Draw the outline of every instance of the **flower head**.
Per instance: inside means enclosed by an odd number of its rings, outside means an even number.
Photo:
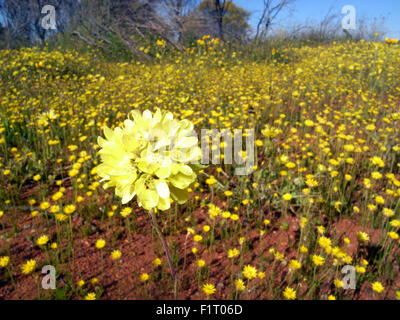
[[[90,293],[89,293],[85,296],[85,300],[96,300],[96,294],[92,292]]]
[[[205,284],[204,284],[202,289],[203,291],[206,295],[210,295],[214,294],[216,290],[214,285],[209,283]]]
[[[120,250],[114,250],[113,252],[112,250],[111,256],[112,260],[118,260],[121,256],[122,255]]]
[[[254,267],[250,265],[248,265],[244,267],[243,272],[244,277],[250,280],[257,277],[257,269]]]
[[[289,300],[293,300],[296,299],[296,291],[293,289],[289,287],[286,287],[283,293],[284,297]]]
[[[10,258],[7,256],[3,256],[1,257],[0,258],[0,268],[2,268],[7,267],[7,266],[9,263]]]
[[[38,246],[42,246],[46,244],[48,244],[46,243],[50,240],[49,239],[47,235],[43,235],[41,236],[37,239],[36,243]]]
[[[22,266],[22,271],[24,274],[28,274],[32,273],[35,269],[36,265],[36,261],[32,259],[30,260],[29,260],[24,264]]]
[[[177,121],[170,112],[163,113],[158,109],[153,115],[148,109],[141,114],[138,110],[133,110],[124,122],[122,127],[117,127],[113,130],[107,127],[104,128],[105,139],[99,136],[98,143],[101,148],[99,152],[102,162],[96,169],[97,174],[105,181],[104,188],[115,187],[115,194],[122,198],[122,203],[126,205],[136,194],[138,204],[147,210],[155,209],[166,210],[170,208],[170,197],[180,204],[186,202],[190,196],[186,189],[195,181],[197,176],[196,171],[201,167],[196,163],[200,160],[201,154],[197,137],[193,135],[193,125],[188,119]]]
[[[102,249],[105,245],[106,244],[105,240],[101,239],[99,239],[97,240],[95,245],[97,249]]]
[[[384,290],[384,288],[382,284],[380,282],[376,281],[377,282],[372,283],[372,288],[375,292],[380,293]]]

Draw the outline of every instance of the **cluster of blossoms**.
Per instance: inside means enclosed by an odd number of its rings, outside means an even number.
[[[187,189],[195,180],[197,176],[196,171],[200,168],[199,161],[201,157],[201,151],[198,145],[198,138],[194,135],[193,124],[188,120],[178,120],[173,118],[173,114],[169,112],[163,114],[158,108],[153,115],[148,109],[141,113],[134,109],[125,121],[123,127],[117,127],[113,130],[107,127],[104,128],[105,139],[101,137],[98,138],[98,143],[102,149],[99,152],[102,162],[97,168],[97,174],[106,182],[104,188],[115,187],[115,194],[122,198],[122,204],[128,203],[136,195],[139,206],[147,210],[155,209],[166,210],[170,208],[171,200],[176,201],[180,204],[188,200],[189,196]]]

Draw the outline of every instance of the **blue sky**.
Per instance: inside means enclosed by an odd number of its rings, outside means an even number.
[[[283,10],[278,18],[278,22],[275,28],[283,28],[288,25],[292,25],[296,23],[313,22],[321,21],[331,7],[332,9],[331,13],[338,13],[341,17],[341,10],[344,5],[351,5],[355,7],[357,20],[362,19],[370,21],[374,18],[380,19],[384,17],[384,24],[388,37],[400,38],[400,0],[311,0],[296,0],[290,9]],[[234,3],[246,9],[252,13],[250,21],[250,24],[255,28],[263,8],[263,0],[233,0]]]

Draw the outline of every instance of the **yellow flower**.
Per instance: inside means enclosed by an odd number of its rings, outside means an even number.
[[[370,159],[370,160],[373,165],[377,165],[377,166],[382,168],[383,166],[384,168],[384,162],[380,157],[374,156],[374,157]]]
[[[378,172],[373,172],[372,171],[371,176],[373,179],[378,180],[382,178],[382,174]]]
[[[329,238],[325,237],[321,237],[318,239],[318,243],[322,248],[326,248],[331,246],[331,240]]]
[[[324,257],[323,257],[319,255],[313,255],[312,258],[313,263],[317,266],[322,266],[325,262],[325,261]]]
[[[236,280],[235,281],[235,286],[237,291],[243,291],[245,289],[245,285],[243,280],[242,279],[238,279]]]
[[[153,262],[155,266],[159,266],[163,263],[162,262],[160,258],[156,258]]]
[[[37,239],[36,243],[38,246],[42,246],[46,244],[48,244],[46,243],[50,240],[49,239],[47,235],[43,235],[41,236]]]
[[[357,238],[359,241],[360,242],[368,242],[369,240],[370,239],[368,234],[364,232],[361,232],[361,231],[357,233]]]
[[[39,181],[41,178],[42,177],[38,174],[34,176],[33,179],[35,181]]]
[[[362,274],[364,274],[366,271],[365,267],[361,266],[356,265],[358,266],[354,267],[356,268],[356,272]]]
[[[85,300],[96,300],[96,294],[92,292],[90,293],[89,293],[85,296]]]
[[[338,279],[334,279],[334,284],[336,288],[341,288],[343,287],[343,283],[342,281]]]
[[[288,193],[287,193],[283,195],[283,199],[286,201],[290,201],[292,199],[292,195]]]
[[[112,261],[113,260],[118,260],[121,256],[122,254],[120,250],[113,250],[111,254]]]
[[[49,208],[50,206],[50,204],[48,202],[44,201],[45,202],[42,202],[39,206],[41,210],[45,210]]]
[[[61,208],[57,205],[54,205],[50,207],[50,212],[54,214],[59,213],[60,209]]]
[[[379,204],[384,204],[385,202],[384,198],[381,196],[376,196],[375,199],[376,203]]]
[[[228,190],[224,192],[225,196],[229,197],[233,195],[233,192],[229,190]]]
[[[65,206],[63,210],[65,214],[70,215],[74,212],[76,208],[75,205],[71,205],[73,204]]]
[[[231,259],[239,255],[240,253],[238,249],[234,248],[235,249],[229,249],[228,252],[228,258]]]
[[[328,298],[328,300],[336,300],[336,297],[333,295],[329,295]]]
[[[301,246],[300,248],[300,252],[304,253],[308,253],[308,248],[304,246]]]
[[[104,248],[104,247],[106,243],[106,241],[102,239],[99,239],[97,240],[95,245],[97,249],[101,249]]]
[[[383,208],[383,212],[384,216],[389,217],[395,216],[393,215],[395,214],[393,210],[387,208]]]
[[[293,289],[289,287],[286,287],[283,293],[284,297],[288,300],[295,300],[296,298],[296,291]]]
[[[307,127],[311,127],[314,126],[314,122],[311,120],[307,120],[306,119],[305,124]]]
[[[24,264],[22,266],[22,271],[24,274],[28,274],[32,273],[35,269],[36,265],[36,261],[32,259],[30,260],[29,260]]]
[[[292,259],[289,261],[289,265],[290,269],[295,270],[297,270],[301,268],[301,264],[298,260]]]
[[[181,204],[188,200],[189,194],[186,189],[194,182],[197,176],[196,171],[201,167],[193,164],[200,159],[201,155],[197,137],[193,135],[193,123],[186,119],[179,121],[173,118],[172,112],[163,113],[158,109],[153,115],[148,109],[141,114],[138,110],[131,111],[128,119],[124,121],[123,127],[116,127],[113,131],[105,126],[104,131],[106,139],[99,137],[98,142],[101,148],[99,152],[102,162],[96,169],[97,174],[105,181],[104,188],[115,187],[115,194],[122,198],[122,204],[128,203],[136,194],[138,204],[147,210],[155,209],[166,210],[170,208],[170,197]]]
[[[396,228],[400,227],[400,220],[392,220],[391,219],[390,224],[392,227],[396,227]]]
[[[199,259],[197,262],[198,267],[201,268],[205,266],[205,261],[203,259]]]
[[[399,239],[399,235],[395,232],[392,231],[387,233],[389,237],[395,240]]]
[[[209,204],[209,208],[208,212],[211,218],[214,218],[219,216],[222,212],[222,210],[218,207],[213,204]]]
[[[149,277],[150,276],[146,273],[142,273],[140,276],[140,280],[143,282],[144,282],[148,281]]]
[[[7,256],[4,256],[0,257],[0,267],[2,268],[6,267],[9,263],[10,258]]]
[[[250,265],[248,265],[244,267],[243,272],[244,277],[245,277],[250,280],[256,278],[257,276],[257,269],[254,267]]]
[[[79,280],[77,284],[79,288],[80,287],[83,287],[85,283],[85,281],[81,279],[82,280]]]
[[[52,196],[52,200],[57,201],[63,197],[63,193],[59,191],[57,192]]]
[[[375,292],[380,293],[384,290],[384,288],[381,283],[376,281],[377,282],[372,283],[372,288]]]
[[[132,210],[132,209],[133,208],[127,207],[125,208],[120,212],[121,216],[125,218],[127,217],[131,214]]]
[[[209,283],[203,285],[202,290],[206,295],[210,295],[214,294],[216,290],[214,285]]]

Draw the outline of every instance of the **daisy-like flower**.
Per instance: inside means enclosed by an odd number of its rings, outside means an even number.
[[[199,259],[197,262],[197,266],[200,268],[204,267],[205,265],[205,261],[203,259]]]
[[[209,283],[203,285],[202,290],[207,296],[210,295],[214,294],[216,290],[214,285]]]
[[[292,199],[292,195],[288,193],[287,193],[283,195],[283,199],[286,201],[290,201]]]
[[[162,263],[162,262],[160,258],[156,258],[153,262],[156,267],[157,265],[157,267],[161,265]]]
[[[149,275],[146,273],[142,273],[140,276],[140,280],[143,282],[145,282],[149,279]]]
[[[312,258],[313,263],[317,266],[322,266],[324,264],[325,260],[325,258],[319,255],[313,255]]]
[[[239,250],[235,248],[231,249],[229,249],[228,252],[228,258],[230,259],[234,258],[240,254]]]
[[[38,246],[42,246],[46,244],[48,244],[46,243],[50,240],[49,239],[47,235],[43,235],[41,236],[37,239],[36,243]]]
[[[65,206],[63,210],[65,214],[70,215],[74,212],[76,208],[75,205],[71,205],[73,204]]]
[[[361,232],[361,231],[357,233],[357,238],[359,242],[365,242],[365,243],[369,241],[370,239],[368,234],[364,232]]]
[[[301,268],[301,263],[299,261],[295,259],[291,259],[289,262],[289,268],[292,270],[297,270]]]
[[[243,280],[241,279],[237,279],[235,282],[235,286],[237,291],[243,291],[245,289],[245,285]]]
[[[22,272],[25,274],[29,274],[33,272],[35,270],[36,266],[36,261],[32,259],[30,260],[29,260],[24,264],[22,266]]]
[[[107,127],[104,128],[105,139],[99,136],[98,143],[101,148],[99,152],[102,162],[96,169],[97,174],[105,181],[104,188],[115,187],[115,194],[122,198],[122,203],[127,204],[136,194],[138,204],[147,210],[155,209],[166,210],[170,208],[170,198],[180,204],[186,202],[190,196],[186,189],[195,181],[197,176],[196,171],[201,168],[198,163],[201,157],[201,151],[198,145],[198,139],[194,134],[193,123],[186,119],[178,121],[171,112],[163,113],[158,109],[153,115],[150,110],[145,110],[142,115],[138,110],[133,110],[124,122],[122,127],[117,127],[113,130]]]
[[[92,292],[90,293],[89,293],[85,296],[85,300],[96,300],[96,294]]]
[[[113,251],[112,251],[111,255],[111,259],[114,260],[118,260],[121,256],[122,254],[120,250],[115,250]]]
[[[1,257],[0,258],[0,268],[4,268],[7,267],[7,266],[9,263],[10,258],[7,256],[3,256]]]
[[[243,272],[244,277],[250,280],[257,277],[257,269],[254,267],[250,265],[248,265],[244,267]]]
[[[106,243],[104,239],[99,239],[97,240],[95,245],[97,249],[102,249],[105,245]]]
[[[377,282],[372,283],[372,288],[375,292],[380,293],[384,290],[384,288],[382,284],[380,282],[376,281]]]
[[[295,300],[296,298],[296,292],[293,288],[287,287],[286,287],[283,293],[284,297],[288,300]]]

